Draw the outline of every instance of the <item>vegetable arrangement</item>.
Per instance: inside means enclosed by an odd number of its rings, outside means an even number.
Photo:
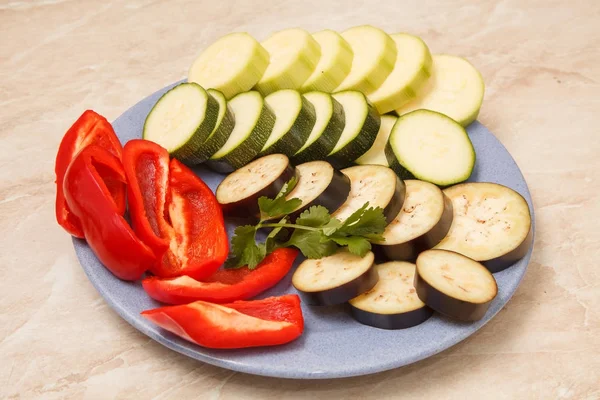
[[[384,329],[406,329],[426,321],[435,311],[464,322],[481,319],[498,292],[494,275],[524,256],[532,242],[531,219],[526,201],[516,191],[496,183],[461,183],[470,178],[476,162],[475,150],[464,127],[477,118],[485,89],[479,72],[464,59],[448,55],[432,55],[422,39],[406,34],[388,34],[373,26],[359,26],[340,33],[326,30],[312,34],[297,28],[277,32],[261,44],[245,32],[226,35],[204,50],[189,69],[188,80],[163,94],[146,118],[141,139],[130,140],[122,147],[109,121],[92,111],[86,111],[65,134],[56,156],[56,215],[58,223],[71,235],[85,239],[103,265],[121,280],[141,281],[144,289],[151,298],[170,305],[142,312],[146,319],[199,346],[225,349],[284,344],[297,339],[305,330],[301,304],[324,306],[348,303],[353,317],[362,324]],[[202,163],[226,175],[214,193],[188,166]],[[290,273],[297,293],[257,300],[252,298],[275,286]],[[245,218],[231,239],[226,236],[225,217]],[[257,242],[257,232],[267,232],[265,241]],[[303,258],[294,271],[293,264],[301,253]]]

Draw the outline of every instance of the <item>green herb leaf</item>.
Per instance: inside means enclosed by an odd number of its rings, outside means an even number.
[[[289,241],[285,243],[285,247],[294,246],[298,248],[305,257],[315,259],[325,257],[334,253],[337,247],[334,242],[325,237],[328,240],[322,241],[324,235],[319,231],[312,231],[299,229],[295,229]]]
[[[336,232],[352,236],[380,235],[384,232],[387,222],[383,213],[383,209],[379,207],[373,208],[368,208],[368,202],[366,204],[350,216]]]
[[[295,198],[287,200],[285,197],[297,184],[297,177],[292,177],[289,181],[284,184],[277,196],[273,199],[268,198],[263,196],[258,199],[258,203],[261,215],[261,221],[270,218],[284,216],[296,210],[303,202],[299,199]]]
[[[238,268],[247,265],[249,269],[254,269],[260,262],[265,257],[266,249],[264,244],[257,244],[255,240],[256,227],[249,225],[236,227],[234,236],[232,239],[232,250],[233,258],[227,263],[226,268]]]
[[[356,236],[350,237],[331,237],[331,241],[332,240],[339,245],[343,246],[347,246],[349,251],[353,254],[363,257],[371,250],[371,243],[366,239],[362,237]]]
[[[283,236],[287,233],[287,230],[280,226],[275,228],[270,232],[265,241],[266,253],[267,255],[280,246],[280,244],[277,240],[278,237]],[[284,224],[287,222],[287,218],[284,218],[279,221],[279,224]]]
[[[301,213],[299,217],[296,219],[295,224],[304,226],[313,227],[321,227],[326,225],[330,222],[331,218],[329,212],[326,207],[320,206],[313,206]]]

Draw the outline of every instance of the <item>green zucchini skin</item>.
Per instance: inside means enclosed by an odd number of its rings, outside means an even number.
[[[379,114],[369,102],[368,108],[368,112],[360,132],[354,139],[341,149],[334,154],[328,154],[327,159],[334,167],[339,169],[348,167],[354,165],[354,161],[368,151],[372,146],[376,139],[381,123],[381,119]]]
[[[217,172],[224,173],[229,173],[246,165],[256,157],[266,142],[275,124],[275,115],[265,102],[263,105],[261,113],[249,137],[234,149],[220,159],[212,159],[205,161],[209,167]]]
[[[342,106],[335,98],[331,97],[333,108],[332,115],[327,125],[317,140],[302,151],[291,156],[292,163],[296,165],[311,161],[320,160],[325,160],[335,146],[341,135],[345,126],[345,112]]]
[[[223,94],[214,89],[208,89],[207,92],[210,97],[223,96],[225,112],[219,124],[215,126],[214,130],[198,151],[197,156],[205,162],[207,160],[221,148],[226,142],[235,126],[235,117],[231,109],[227,103]],[[222,107],[221,103],[218,107]]]
[[[315,124],[316,120],[315,108],[312,103],[311,103],[302,96],[300,96],[302,102],[302,106],[296,119],[288,132],[286,133],[277,141],[273,145],[261,152],[260,156],[277,153],[284,154],[289,157],[293,156],[304,144],[308,138]]]
[[[385,148],[385,155],[388,162],[389,167],[397,174],[399,178],[405,180],[412,179],[416,179],[412,173],[410,172],[399,163],[396,157],[389,140],[387,141]]]

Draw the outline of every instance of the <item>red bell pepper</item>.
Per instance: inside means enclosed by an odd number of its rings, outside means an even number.
[[[135,231],[157,254],[157,263],[150,269],[156,276],[167,278],[187,275],[196,279],[204,279],[212,275],[227,258],[229,247],[221,209],[211,189],[187,167],[175,159],[170,160],[167,170],[168,156],[166,150],[157,144],[143,140],[132,140],[126,144],[123,156],[123,161],[129,185],[128,191],[131,217]]]
[[[60,144],[55,163],[55,169],[57,190],[55,208],[57,222],[70,234],[81,239],[84,236],[80,221],[71,211],[65,200],[63,189],[64,176],[71,162],[79,151],[89,145],[95,144],[107,150],[120,159],[122,151],[122,147],[110,123],[102,116],[91,110],[86,110],[66,133]],[[119,214],[123,214],[126,207],[125,190],[120,184],[115,187],[109,188],[113,195]]]
[[[72,161],[65,174],[63,188],[66,202],[73,215],[77,217],[87,242],[103,265],[118,277],[125,280],[138,280],[150,265],[155,264],[155,257],[152,251],[138,238],[122,215],[116,201],[115,193],[126,193],[126,179],[122,165],[119,159],[108,151],[97,145],[89,145],[79,152]]]
[[[141,312],[142,316],[163,328],[193,343],[209,348],[229,349],[277,345],[287,343],[299,337],[303,333],[304,323],[299,297],[295,295],[285,295],[278,297],[272,297],[261,300],[247,301],[238,301],[222,305],[201,301],[197,301],[186,305],[168,306]]]
[[[291,248],[280,248],[270,253],[253,271],[246,267],[235,269],[221,269],[202,282],[195,280],[187,276],[165,279],[154,277],[147,278],[142,281],[143,287],[150,297],[162,302],[170,304],[185,304],[193,301],[200,300],[218,303],[224,303],[239,300],[245,300],[253,297],[272,287],[284,278],[291,268],[299,250]]]

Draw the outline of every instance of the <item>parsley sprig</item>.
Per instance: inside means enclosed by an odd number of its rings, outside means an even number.
[[[301,213],[294,223],[290,222],[289,215],[301,205],[301,200],[296,198],[286,199],[287,194],[294,188],[297,182],[296,178],[291,178],[282,188],[275,198],[259,197],[258,202],[260,210],[260,221],[255,225],[246,225],[237,227],[232,242],[232,258],[227,262],[226,268],[238,268],[246,265],[253,270],[267,255],[277,248],[284,247],[297,247],[305,257],[315,259],[325,257],[334,253],[339,247],[347,247],[348,251],[361,257],[371,250],[371,241],[384,241],[382,234],[387,223],[381,207],[370,207],[368,202],[352,214],[343,222],[331,216],[327,208],[320,206],[313,206]],[[262,228],[273,228],[263,243],[257,243],[256,238],[256,232]]]

